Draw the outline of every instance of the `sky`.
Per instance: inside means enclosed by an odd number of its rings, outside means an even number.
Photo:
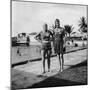
[[[78,22],[79,24],[80,17],[84,16],[87,17],[87,6],[83,5],[77,5],[61,4],[53,4],[49,3],[31,2],[26,2],[12,1],[12,36],[16,36],[18,33],[27,32],[25,33],[37,32],[41,32],[39,31],[43,30],[43,24],[46,23],[48,24],[48,27],[52,26],[54,23],[56,18],[58,18],[60,21],[60,23],[62,27],[67,24],[75,26],[74,27],[74,31],[77,31],[79,27],[78,26]]]

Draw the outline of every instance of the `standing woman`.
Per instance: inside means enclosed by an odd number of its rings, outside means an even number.
[[[55,22],[54,35],[54,48],[55,52],[57,55],[59,60],[60,66],[60,71],[62,72],[63,71],[64,61],[63,55],[64,51],[63,52],[65,44],[65,39],[64,30],[61,26],[60,28],[60,23],[59,19],[56,19]]]
[[[41,46],[41,53],[43,64],[43,73],[45,73],[45,57],[47,56],[48,72],[50,71],[50,62],[51,48],[51,43],[53,35],[48,29],[48,25],[46,24],[45,24],[43,26],[43,31],[42,31],[38,34],[37,34],[35,38],[37,39],[35,40],[38,40],[41,44],[42,48]]]

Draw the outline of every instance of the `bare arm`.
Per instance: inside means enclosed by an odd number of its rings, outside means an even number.
[[[49,29],[50,37],[51,42],[53,39],[53,31],[50,31]]]
[[[41,37],[41,33],[43,33],[41,32],[39,33],[35,36],[35,39],[40,42],[42,41]]]
[[[65,48],[66,44],[66,37],[64,29],[63,29],[62,33],[63,37],[63,45]]]

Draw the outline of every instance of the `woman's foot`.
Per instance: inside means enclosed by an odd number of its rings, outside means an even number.
[[[45,71],[41,74],[45,74],[46,72]]]
[[[64,70],[62,69],[58,70],[61,72]]]
[[[50,69],[48,69],[48,72],[50,72]]]

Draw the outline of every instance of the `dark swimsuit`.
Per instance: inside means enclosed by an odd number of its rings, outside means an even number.
[[[64,53],[63,52],[63,32],[64,31],[60,30],[60,28],[58,28],[54,30],[54,49],[56,54]]]
[[[39,39],[40,39],[42,44],[41,49],[44,50],[51,50],[51,40],[50,42],[51,36],[50,38],[51,32],[49,31],[45,32],[41,32],[39,35]],[[47,41],[47,43],[43,43],[43,41]]]

